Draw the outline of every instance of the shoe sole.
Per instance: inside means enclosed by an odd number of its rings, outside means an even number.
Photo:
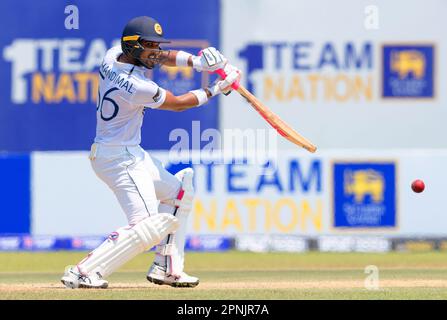
[[[180,287],[184,288],[187,287],[191,288],[196,287],[199,283],[199,281],[193,283],[183,282],[176,282],[168,283],[162,280],[148,276],[146,277],[149,282],[159,285],[169,285],[169,286],[178,288]]]
[[[61,280],[61,283],[67,288],[71,289],[75,289],[74,283],[71,281],[69,281]]]
[[[108,284],[106,283],[102,285],[98,287],[99,286],[92,286],[83,284],[79,284],[79,288],[86,289],[106,289],[108,286]]]
[[[108,283],[106,283],[99,287],[90,286],[83,284],[79,284],[78,287],[74,287],[74,283],[71,281],[69,281],[61,280],[62,284],[63,284],[68,288],[73,289],[77,288],[86,289],[105,289],[108,287]]]

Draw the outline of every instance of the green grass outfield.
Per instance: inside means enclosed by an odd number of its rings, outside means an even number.
[[[153,258],[153,253],[142,254],[127,264],[109,278],[109,288],[104,290],[80,290],[64,289],[59,281],[66,265],[75,264],[85,256],[86,252],[62,252],[40,253],[22,252],[0,253],[0,299],[203,299],[388,299],[447,299],[447,253],[438,252],[426,253],[394,253],[380,254],[346,253],[310,253],[302,254],[280,253],[250,253],[232,251],[223,253],[187,253],[186,272],[200,277],[201,282],[197,288],[173,288],[166,286],[157,286],[146,281],[145,273]],[[369,265],[376,265],[379,269],[379,289],[373,290],[364,288],[366,276],[365,267]]]

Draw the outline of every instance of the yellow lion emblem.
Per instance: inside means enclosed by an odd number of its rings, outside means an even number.
[[[162,28],[160,24],[156,23],[154,26],[154,29],[157,34],[160,35],[162,34]]]
[[[383,202],[385,187],[385,183],[384,178],[381,173],[371,169],[366,169],[368,170],[345,171],[345,180],[344,184],[345,194],[349,194],[354,195],[355,203],[362,203],[364,199],[367,194],[372,197],[373,202],[378,203]]]

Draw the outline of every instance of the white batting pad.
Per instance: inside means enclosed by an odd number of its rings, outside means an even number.
[[[149,249],[158,243],[169,234],[175,231],[179,226],[179,222],[177,218],[170,214],[164,213],[159,214],[146,218],[133,226],[129,226],[121,228],[109,235],[108,239],[101,244],[98,248],[93,251],[82,261],[77,266],[79,270],[82,274],[90,274],[94,272],[99,272],[103,277],[107,277],[125,263],[139,254]]]
[[[167,262],[167,273],[174,275],[180,275],[184,268],[184,251],[187,228],[187,221],[190,211],[191,213],[194,195],[193,178],[194,173],[191,168],[185,168],[174,175],[182,182],[182,186],[178,199],[174,200],[175,205],[178,207],[175,217],[176,216],[179,222],[179,227],[175,233],[170,235],[169,241],[163,245],[157,246],[157,252],[160,254],[168,257]]]

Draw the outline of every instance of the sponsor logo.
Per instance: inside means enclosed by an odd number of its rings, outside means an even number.
[[[185,249],[189,251],[223,251],[228,250],[232,248],[232,243],[230,238],[222,236],[209,235],[197,236],[192,236],[188,238],[186,242]]]
[[[0,250],[11,251],[15,251],[20,249],[20,245],[21,239],[20,237],[11,236],[8,236],[4,237],[0,237]]]
[[[227,164],[194,164],[197,197],[195,197],[191,217],[188,222],[193,233],[201,234],[285,234],[322,232],[325,223],[323,213],[325,202],[322,196],[324,185],[323,180],[322,161],[318,159],[305,160],[294,158],[280,160],[277,162],[270,160],[262,164],[233,163]]]
[[[433,239],[434,240],[416,239],[410,239],[406,240],[400,241],[396,244],[396,251],[412,251],[427,252],[432,251],[437,249],[437,241]]]
[[[56,241],[56,237],[52,236],[24,236],[22,239],[22,248],[25,250],[51,250],[54,246]]]
[[[80,38],[66,39],[55,38],[41,39],[18,38],[3,49],[3,58],[11,64],[11,102],[15,104],[23,104],[27,103],[38,104],[42,103],[46,104],[67,103],[71,104],[96,102],[98,79],[97,71],[109,46],[119,44],[119,40],[109,43],[100,38],[88,40]]]
[[[154,102],[158,102],[159,101],[161,97],[160,92],[160,88],[158,88],[156,93],[153,97]]]
[[[318,246],[318,250],[322,252],[389,252],[392,248],[390,240],[384,237],[376,236],[363,236],[359,237],[355,236],[322,236],[317,239]]]
[[[67,249],[78,250],[92,250],[99,246],[105,239],[104,237],[98,236],[92,236],[90,237],[77,237],[69,238],[70,242]],[[62,247],[56,245],[55,248],[60,248]]]
[[[334,189],[333,198],[334,208],[334,227],[358,228],[396,227],[396,167],[395,163],[372,163],[368,162],[348,163],[339,163],[335,162],[333,166],[333,179]]]
[[[373,85],[375,80],[373,70],[375,65],[373,57],[374,49],[373,44],[369,41],[348,41],[341,43],[329,41],[324,42],[304,41],[276,41],[278,42],[249,43],[238,52],[240,58],[246,61],[247,89],[266,102],[271,101],[285,102],[302,101],[314,101],[337,102],[358,101],[367,102],[373,99]]]
[[[381,64],[376,62],[374,44],[370,41],[323,42],[305,41],[280,41],[248,43],[238,53],[239,57],[245,61],[246,69],[246,88],[265,101],[290,102],[296,101],[317,102],[334,102],[341,103],[353,101],[370,102],[381,95],[374,84],[376,75],[374,69]],[[382,45],[382,98],[434,98],[434,91],[435,49],[434,45]]]
[[[119,233],[117,232],[113,232],[108,236],[108,240],[109,239],[113,241],[116,241],[119,237]]]
[[[382,49],[383,59],[382,89],[382,97],[387,98],[434,98],[434,45],[384,45]]]
[[[235,248],[241,251],[264,252],[305,252],[309,250],[308,240],[300,236],[292,235],[240,235],[235,237]]]
[[[192,167],[194,171],[194,188],[196,194],[188,223],[191,233],[203,235],[274,234],[309,234],[322,232],[327,226],[326,215],[322,214],[326,209],[324,173],[323,159],[319,158],[308,158],[284,157],[277,160],[270,158],[261,163],[252,164],[235,159],[232,163],[213,162],[212,158],[205,159],[192,165],[182,162],[174,164],[162,157],[160,158],[166,165],[166,169],[173,174],[187,167]]]
[[[103,58],[109,48],[120,44],[120,39],[115,39],[109,42],[101,38],[88,39],[80,38],[63,39],[59,38],[41,39],[17,38],[3,49],[3,59],[10,63],[11,76],[10,101],[14,104],[40,104],[44,105],[55,104],[96,104],[99,80],[98,74]],[[208,73],[195,73],[191,67],[163,67],[148,71],[148,75],[160,86],[177,94],[182,94],[193,89],[208,85]],[[195,53],[208,46],[208,42],[199,40],[178,41],[173,40],[168,47]]]

